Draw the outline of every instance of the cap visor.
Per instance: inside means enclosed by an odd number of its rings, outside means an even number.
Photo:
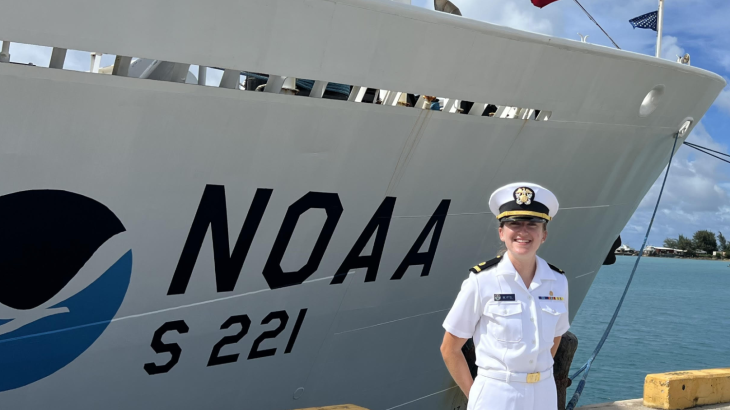
[[[546,219],[537,217],[527,216],[510,216],[500,219],[500,222],[523,221],[528,221],[545,223],[549,222]]]

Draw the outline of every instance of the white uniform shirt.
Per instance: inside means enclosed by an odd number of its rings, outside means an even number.
[[[568,310],[568,284],[566,276],[551,269],[542,258],[537,257],[537,270],[528,289],[506,254],[498,264],[477,274],[471,273],[463,283],[459,293],[443,324],[448,332],[460,338],[472,338],[476,347],[476,363],[480,368],[521,373],[541,372],[550,369],[553,364],[553,359],[550,351],[554,337],[561,336],[569,329]],[[495,300],[495,295],[502,295],[501,300]]]

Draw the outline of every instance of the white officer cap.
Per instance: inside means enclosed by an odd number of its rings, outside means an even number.
[[[500,222],[504,221],[525,220],[538,220],[542,222],[550,221],[555,215],[560,207],[556,197],[552,192],[541,186],[533,183],[523,182],[519,182],[506,185],[494,191],[490,197],[489,202],[490,211],[495,215]]]

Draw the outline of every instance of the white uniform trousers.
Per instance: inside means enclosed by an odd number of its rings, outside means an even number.
[[[467,410],[557,410],[557,394],[555,381],[551,376],[534,383],[517,382],[513,381],[509,382],[491,378],[478,374],[470,391]]]

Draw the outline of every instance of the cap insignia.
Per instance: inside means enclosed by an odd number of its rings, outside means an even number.
[[[521,187],[515,190],[514,195],[515,200],[518,205],[530,205],[534,196],[533,190],[527,187]]]

